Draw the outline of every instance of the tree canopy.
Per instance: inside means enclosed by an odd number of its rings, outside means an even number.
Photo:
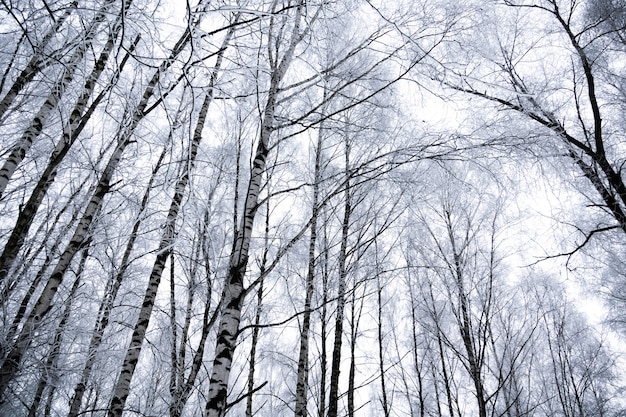
[[[626,3],[621,0],[394,0],[189,0],[2,0],[0,10],[0,414],[20,416],[297,416],[577,417],[624,416],[626,309],[626,181],[622,171],[626,162]]]

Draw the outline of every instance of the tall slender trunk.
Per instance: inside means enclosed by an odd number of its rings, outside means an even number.
[[[361,305],[357,308],[356,288],[354,288],[351,297],[350,324],[351,328],[350,331],[351,335],[350,342],[350,363],[348,381],[347,409],[349,417],[354,417],[356,409],[355,408],[356,377],[356,348],[361,314],[362,314],[363,301],[361,298]]]
[[[123,364],[115,386],[107,415],[109,417],[120,417],[129,394],[130,385],[142,348],[143,341],[149,324],[157,293],[166,261],[171,255],[176,238],[175,227],[183,198],[194,167],[203,131],[214,92],[224,53],[234,31],[234,26],[231,26],[218,53],[215,66],[211,76],[207,92],[203,101],[193,135],[188,160],[183,162],[183,172],[175,187],[175,193],[172,199],[164,226],[164,231],[157,252],[157,256],[148,280],[148,284],[139,314]]]
[[[88,109],[87,104],[93,93],[98,80],[104,69],[118,36],[121,31],[122,18],[120,15],[116,24],[109,34],[109,38],[84,86],[80,96],[71,112],[68,121],[64,124],[62,136],[57,144],[43,173],[40,177],[27,202],[21,209],[18,218],[0,257],[0,285],[4,282],[27,236],[36,214],[43,199],[55,180],[57,172],[59,166],[82,131],[98,105],[104,97],[104,92],[99,95]],[[114,78],[106,89],[112,88],[140,38],[138,36],[130,47],[128,52],[122,60]]]
[[[30,345],[32,338],[49,309],[60,284],[75,255],[81,248],[89,236],[89,230],[96,214],[100,208],[104,198],[109,191],[111,179],[122,157],[124,151],[131,141],[133,133],[138,124],[145,117],[148,104],[160,79],[162,74],[166,72],[186,45],[190,39],[188,28],[173,49],[168,59],[164,60],[160,66],[154,73],[146,88],[140,101],[129,120],[121,124],[117,138],[117,144],[96,186],[91,198],[75,231],[48,280],[47,284],[26,321],[11,351],[4,360],[0,369],[0,398],[2,398],[5,390],[19,368],[22,357]]]
[[[169,409],[170,417],[180,417],[191,393],[194,387],[196,377],[204,364],[204,352],[206,345],[206,340],[218,317],[219,305],[215,308],[214,314],[210,314],[211,308],[212,284],[210,279],[211,269],[206,247],[207,241],[211,241],[208,237],[208,231],[210,222],[209,213],[209,209],[207,208],[204,215],[204,221],[202,229],[202,238],[199,244],[202,248],[201,250],[205,260],[205,264],[207,279],[207,285],[206,304],[204,310],[202,322],[202,329],[199,344],[191,362],[191,368],[186,380],[179,381],[176,392],[173,394]],[[211,203],[216,187],[209,193],[209,204]],[[181,370],[180,378],[185,378]],[[216,185],[219,183],[219,176]],[[181,351],[184,347],[185,346],[181,346]]]
[[[256,350],[260,334],[260,330],[259,326],[261,322],[261,317],[263,305],[264,278],[266,270],[269,247],[269,229],[270,207],[268,198],[266,205],[266,211],[264,237],[264,247],[263,254],[259,270],[259,274],[261,278],[258,285],[257,298],[257,304],[254,322],[255,326],[252,331],[250,354],[249,372],[247,382],[248,394],[246,404],[246,417],[253,417],[253,402],[254,382],[256,362]]]
[[[82,256],[78,270],[76,279],[73,284],[68,296],[62,318],[55,332],[51,351],[48,355],[44,369],[44,373],[41,377],[32,403],[29,409],[28,417],[36,417],[40,403],[43,397],[43,393],[49,382],[49,373],[54,373],[59,356],[62,340],[66,325],[70,317],[72,304],[74,296],[80,285],[82,273],[84,270],[85,264],[88,258],[88,249],[83,251]],[[54,394],[55,387],[52,383],[48,397],[48,403],[52,401]]]
[[[170,312],[169,316],[171,336],[171,347],[170,354],[171,366],[169,386],[170,395],[174,397],[178,387],[180,378],[179,376],[184,369],[184,347],[185,340],[181,339],[181,348],[183,356],[179,356],[178,345],[178,329],[176,309],[176,284],[175,261],[174,250],[170,255],[170,277],[169,281],[170,287],[170,298],[169,302],[170,306]],[[189,291],[188,297],[185,321],[189,319],[189,310],[194,300],[193,292]]]
[[[280,62],[272,62],[272,71],[266,104],[260,128],[260,135],[252,165],[241,222],[236,232],[234,245],[231,253],[227,277],[222,297],[224,307],[218,329],[215,352],[205,411],[205,417],[221,417],[225,414],[230,371],[238,333],[242,307],[245,296],[244,285],[244,278],[247,266],[251,237],[258,206],[258,199],[269,150],[270,137],[274,127],[275,108],[281,82],[293,58],[296,46],[301,40],[300,23],[304,1],[298,3],[290,44]],[[274,18],[269,19],[273,22]]]
[[[380,278],[380,274],[377,270],[376,283],[377,281],[377,316],[378,324],[377,328],[378,348],[378,355],[381,386],[381,393],[382,397],[381,401],[384,417],[388,417],[390,413],[389,402],[387,396],[384,355],[384,349],[383,318],[382,289]]]
[[[46,100],[41,106],[30,125],[26,129],[22,136],[17,143],[11,150],[0,171],[0,199],[17,167],[23,160],[30,149],[34,141],[41,133],[52,111],[56,108],[68,85],[73,81],[75,73],[87,50],[91,45],[96,35],[101,24],[105,19],[110,9],[116,0],[107,0],[90,24],[86,32],[83,40],[65,65],[61,77],[52,88],[50,93]],[[132,3],[128,0],[127,7]],[[124,14],[126,9],[120,13]]]
[[[38,50],[33,51],[33,55],[24,69],[22,70],[5,95],[0,101],[0,125],[2,125],[2,118],[8,110],[15,99],[26,85],[31,82],[36,75],[44,68],[47,60],[44,55],[44,51],[53,36],[57,34],[68,18],[77,8],[78,2],[79,1],[75,0],[66,7],[64,12],[55,22],[53,26],[47,31],[42,40],[38,46]],[[5,77],[2,82],[4,84]]]
[[[437,304],[433,294],[432,283],[428,282],[427,284],[428,288],[427,294],[428,298],[427,302],[430,306],[431,319],[433,320],[435,334],[437,345],[437,353],[439,357],[443,382],[446,396],[446,403],[449,413],[449,417],[455,417],[454,408],[454,401],[450,384],[450,378],[448,374],[448,365],[447,363],[443,344],[441,326],[439,313],[437,309]],[[441,409],[439,413],[441,416]],[[440,409],[439,404],[438,407]]]
[[[339,270],[337,296],[337,300],[335,322],[334,341],[332,355],[330,387],[329,398],[328,417],[337,417],[338,413],[339,385],[339,376],[340,372],[344,314],[347,271],[347,249],[350,221],[352,209],[351,204],[351,195],[349,165],[350,161],[350,149],[347,137],[345,140],[345,170],[344,211],[341,229],[341,238],[340,251],[338,255],[338,266]]]
[[[70,409],[68,413],[68,417],[78,417],[84,394],[94,365],[96,361],[97,353],[101,345],[105,330],[108,325],[111,311],[129,265],[130,256],[134,247],[137,237],[143,214],[148,203],[150,193],[158,172],[167,153],[167,148],[164,148],[155,166],[145,191],[127,243],[121,261],[119,270],[115,276],[107,285],[104,298],[101,302],[87,352],[87,359],[82,371],[80,380],[74,389],[74,393],[70,401]]]
[[[320,321],[321,325],[320,333],[321,337],[320,343],[321,347],[320,358],[320,389],[319,396],[318,417],[325,417],[326,405],[326,390],[328,354],[327,353],[328,315],[329,289],[329,273],[328,268],[330,260],[329,254],[329,250],[326,221],[322,229],[323,233],[323,248],[322,278],[322,305]]]
[[[479,412],[478,417],[487,417],[487,402],[485,397],[484,384],[482,378],[482,362],[480,356],[477,351],[477,344],[473,332],[473,328],[471,320],[470,303],[465,288],[463,267],[462,260],[463,254],[457,244],[449,212],[446,212],[447,220],[446,224],[453,256],[455,280],[460,311],[460,317],[457,318],[458,322],[459,330],[464,346],[467,357],[467,367],[475,389],[475,394]]]
[[[307,403],[309,360],[309,337],[311,322],[311,307],[314,290],[314,283],[316,263],[317,227],[319,212],[318,201],[319,203],[319,193],[321,178],[321,166],[322,148],[324,140],[324,127],[322,122],[319,128],[315,154],[314,180],[312,194],[312,200],[311,204],[312,208],[310,230],[307,277],[305,284],[305,298],[304,309],[300,334],[300,345],[297,374],[295,417],[307,417]],[[326,98],[326,89],[324,95],[324,102]]]
[[[411,302],[411,332],[413,347],[413,363],[418,382],[418,387],[419,409],[420,410],[419,417],[424,417],[425,409],[424,386],[422,370],[418,353],[418,338],[417,329],[418,325],[417,314],[416,296],[413,291],[413,287],[409,282],[409,291]]]

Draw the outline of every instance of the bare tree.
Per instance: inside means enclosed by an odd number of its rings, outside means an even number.
[[[501,12],[509,23],[507,28],[498,26],[502,19],[483,23],[491,26],[490,42],[495,46],[490,50],[477,52],[484,57],[467,66],[435,64],[441,71],[435,77],[447,86],[485,100],[500,108],[506,109],[535,124],[540,130],[540,135],[555,138],[554,145],[541,147],[541,152],[555,152],[568,158],[596,192],[596,197],[587,196],[599,215],[595,226],[589,230],[579,227],[582,237],[565,256],[580,250],[596,235],[618,229],[626,232],[626,189],[621,172],[622,156],[616,146],[617,137],[614,130],[613,103],[612,97],[618,75],[610,70],[611,63],[623,56],[622,45],[615,48],[614,36],[621,28],[602,29],[608,22],[606,15],[597,10],[587,14],[586,4],[576,1],[544,0],[532,3],[507,0],[495,3],[487,15],[496,18]],[[559,55],[559,65],[539,72],[533,62],[549,60],[552,53]],[[529,19],[538,19],[543,22],[544,30],[527,30]],[[496,69],[491,75],[482,75],[487,67]]]
[[[150,275],[143,302],[123,364],[117,382],[115,386],[108,413],[109,417],[121,416],[127,398],[129,394],[130,385],[139,357],[154,305],[158,289],[166,262],[171,256],[173,247],[176,237],[175,229],[179,211],[196,159],[210,105],[212,101],[222,63],[224,53],[232,37],[237,17],[230,25],[221,47],[218,52],[215,65],[199,114],[194,131],[188,158],[182,161],[181,175],[175,186],[175,191],[163,229],[163,233],[153,268]]]
[[[149,105],[161,76],[174,63],[176,58],[185,48],[190,38],[188,29],[181,37],[172,50],[169,59],[165,60],[154,73],[147,86],[137,106],[132,110],[132,114],[125,115],[127,121],[119,127],[116,139],[116,146],[109,158],[108,162],[101,175],[71,239],[62,253],[43,290],[28,316],[20,333],[17,337],[11,350],[4,359],[0,373],[0,397],[18,369],[23,356],[32,341],[31,336],[40,324],[50,307],[67,270],[77,252],[82,249],[89,236],[89,231],[96,214],[100,210],[104,198],[110,190],[112,178],[125,150],[131,142],[134,130],[147,114]]]
[[[29,151],[34,141],[41,133],[51,112],[56,108],[67,87],[74,80],[75,73],[82,61],[87,49],[91,47],[93,41],[100,27],[116,0],[108,0],[100,9],[92,21],[87,24],[87,28],[84,33],[84,39],[69,58],[58,81],[52,86],[50,94],[35,115],[31,124],[25,130],[22,136],[12,148],[0,171],[0,198],[1,198],[15,170]],[[72,115],[67,131],[76,125],[93,91],[93,87],[102,71],[118,35],[121,31],[123,18],[128,8],[132,2],[128,1],[122,8],[113,27],[109,41],[105,47],[101,56],[102,62],[96,64],[81,98],[78,101]],[[17,91],[8,93],[5,99],[17,96]],[[62,143],[72,136],[66,134]]]
[[[218,330],[214,361],[205,414],[209,417],[221,417],[225,413],[228,383],[243,301],[245,296],[244,287],[244,278],[248,260],[250,241],[256,215],[260,188],[265,168],[265,164],[270,148],[270,137],[274,128],[275,110],[281,83],[292,61],[296,47],[304,37],[301,27],[304,5],[301,1],[297,4],[290,33],[284,33],[282,28],[275,27],[277,17],[270,18],[270,47],[269,60],[271,75],[260,131],[260,135],[251,170],[241,222],[236,231],[236,236],[231,255],[228,275],[223,294],[223,309]],[[277,55],[278,51],[273,49],[271,38],[288,36],[289,41],[282,56]]]

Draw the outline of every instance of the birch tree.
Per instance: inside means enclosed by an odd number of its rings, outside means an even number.
[[[174,197],[171,202],[166,221],[163,228],[164,232],[160,242],[157,256],[149,278],[148,283],[141,310],[134,329],[132,338],[126,354],[118,380],[115,386],[108,413],[108,417],[121,416],[127,398],[129,393],[130,383],[141,352],[141,348],[149,323],[157,292],[166,262],[170,258],[176,235],[175,231],[176,223],[183,197],[193,169],[210,105],[212,101],[224,53],[227,47],[233,32],[234,22],[231,22],[230,28],[218,53],[215,65],[199,114],[194,131],[190,149],[188,159],[183,161],[182,172],[180,178],[176,184]]]
[[[82,249],[84,242],[88,239],[90,227],[106,196],[110,189],[113,176],[125,150],[132,140],[134,130],[147,114],[148,108],[162,75],[170,68],[187,45],[190,39],[189,29],[183,33],[173,48],[169,58],[161,63],[160,67],[154,72],[140,100],[130,114],[125,115],[126,121],[119,127],[116,139],[116,145],[98,181],[94,191],[70,240],[60,257],[43,290],[30,312],[10,351],[4,359],[0,373],[0,397],[18,369],[23,356],[32,341],[31,335],[39,326],[43,318],[47,314],[65,274],[77,252]]]
[[[45,170],[40,176],[30,197],[20,212],[16,223],[0,257],[0,285],[4,282],[27,236],[39,208],[49,189],[53,184],[59,166],[82,131],[109,89],[115,84],[115,79],[122,71],[139,38],[138,36],[131,46],[129,52],[121,61],[116,75],[105,90],[96,97],[89,107],[87,107],[88,102],[92,95],[98,79],[106,64],[116,40],[122,28],[122,16],[119,16],[108,38],[107,42],[96,63],[74,108],[68,121],[63,128],[62,138],[57,144]]]
[[[269,27],[269,62],[271,73],[269,86],[260,129],[260,134],[251,169],[241,221],[237,229],[223,296],[224,307],[219,325],[211,378],[205,415],[211,417],[223,416],[225,412],[228,383],[244,297],[244,280],[248,259],[251,235],[255,220],[260,188],[270,147],[270,137],[274,128],[275,110],[281,83],[293,59],[296,47],[302,40],[306,32],[301,27],[303,17],[304,5],[301,1],[296,6],[290,29],[278,27],[277,21],[283,16],[271,17]],[[280,51],[275,49],[271,38],[287,36],[289,40],[282,55],[277,55]]]
[[[593,7],[585,2],[552,0],[534,2],[506,1],[494,3],[488,10],[482,25],[491,29],[487,48],[476,46],[471,54],[478,59],[470,64],[464,63],[437,66],[438,71],[434,77],[450,88],[461,91],[514,114],[522,125],[534,126],[540,136],[553,139],[540,147],[541,152],[556,152],[567,160],[594,191],[595,197],[581,190],[593,208],[593,228],[579,227],[580,237],[566,254],[577,252],[597,235],[616,230],[626,231],[626,190],[620,169],[623,156],[616,145],[621,123],[615,119],[613,110],[621,105],[611,98],[619,91],[620,70],[612,70],[612,64],[623,57],[624,48],[614,40],[622,28],[612,23],[606,11],[589,13]],[[540,30],[529,23],[533,18],[544,22]],[[615,4],[613,11],[619,16],[619,6]],[[505,27],[499,22],[507,22]]]
[[[549,275],[539,265],[508,265],[533,255],[524,233],[540,229],[503,201],[521,202],[523,173],[504,162],[528,156],[553,163],[561,182],[552,189],[580,193],[564,209],[590,203],[575,219],[563,255],[579,254],[605,270],[585,269],[590,280],[601,283],[620,303],[624,300],[621,252],[626,209],[620,137],[623,105],[624,6],[621,1],[503,0],[488,3],[270,0],[259,2],[198,0],[179,7],[154,0],[134,1],[51,0],[0,3],[0,148],[0,357],[0,415],[168,415],[172,417],[242,415],[348,416],[373,415],[520,417],[538,413],[564,417],[622,415],[620,369],[611,337],[603,339],[556,280],[582,274],[552,261]]]
[[[49,95],[34,117],[31,125],[26,128],[22,136],[13,147],[0,170],[0,199],[4,192],[16,168],[26,156],[34,141],[40,134],[50,114],[57,106],[67,87],[73,81],[77,68],[81,63],[86,52],[91,46],[93,40],[110,10],[116,0],[110,0],[104,3],[91,22],[87,23],[87,28],[84,34],[84,39],[69,58],[59,79],[52,87]],[[86,105],[86,101],[91,95],[90,87],[93,88],[111,51],[113,45],[121,29],[121,22],[128,8],[133,3],[129,1],[122,7],[112,32],[112,36],[101,57],[105,61],[96,65],[85,90],[77,105],[77,109],[73,113],[75,119],[70,121],[70,126],[75,125],[83,109]],[[9,92],[9,98],[17,94]],[[67,135],[66,142],[72,135]]]
[[[42,71],[65,53],[68,45],[55,46],[53,40],[62,31],[69,17],[76,12],[78,1],[74,1],[60,10],[57,16],[50,14],[51,23],[40,40],[34,39],[35,30],[30,27],[31,23],[26,19],[22,19],[8,7],[4,12],[11,16],[11,20],[20,28],[20,36],[15,45],[15,51],[11,56],[4,70],[2,79],[0,83],[0,91],[4,91],[8,84],[11,83],[8,89],[0,101],[0,121],[2,121],[5,115],[10,108],[20,92]],[[32,55],[23,69],[19,70],[19,51],[24,48],[31,48]],[[12,83],[10,73],[20,71]],[[16,41],[15,37],[10,40],[6,42]]]

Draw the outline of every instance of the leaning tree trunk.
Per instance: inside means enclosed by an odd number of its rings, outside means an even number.
[[[125,146],[118,145],[99,181],[96,190],[88,204],[78,225],[71,239],[59,259],[35,305],[28,316],[19,335],[18,335],[13,347],[5,359],[0,370],[0,398],[19,368],[22,358],[32,341],[32,337],[36,332],[52,305],[53,300],[63,280],[65,273],[69,268],[75,255],[79,252],[88,239],[91,225],[102,204],[104,197],[109,192],[109,184],[116,166],[121,158],[122,152]]]
[[[100,9],[97,15],[90,24],[83,41],[69,59],[65,65],[61,77],[52,88],[50,93],[46,100],[41,106],[30,125],[27,127],[22,136],[16,144],[11,150],[0,171],[0,199],[17,167],[23,160],[30,149],[34,141],[41,133],[52,111],[56,108],[68,85],[73,81],[75,73],[79,66],[87,50],[91,45],[98,31],[99,26],[105,19],[108,13],[108,10],[116,0],[108,0]],[[129,1],[126,6],[120,14],[125,14],[127,8],[133,2]]]
[[[121,286],[129,264],[130,257],[137,238],[142,216],[148,203],[149,197],[156,175],[162,164],[164,158],[167,153],[167,148],[164,148],[152,172],[152,174],[145,191],[131,231],[130,236],[123,254],[119,270],[115,276],[107,285],[104,297],[100,305],[87,353],[87,360],[85,364],[79,381],[74,389],[74,393],[70,401],[70,409],[68,413],[68,417],[78,417],[81,404],[94,365],[96,361],[97,352],[101,345],[105,329],[107,328],[110,316],[118,291]]]
[[[142,305],[122,367],[115,386],[107,415],[109,417],[120,417],[130,391],[130,385],[142,348],[143,341],[149,324],[157,293],[166,261],[171,255],[176,236],[175,228],[180,208],[196,159],[209,108],[213,98],[215,86],[225,50],[234,32],[234,28],[232,24],[217,55],[215,67],[212,73],[207,92],[200,111],[194,132],[188,159],[182,162],[183,166],[183,172],[175,187],[175,191],[163,229],[163,235],[157,251],[157,256],[151,272]]]
[[[1,290],[0,301],[1,308],[6,308],[5,304],[19,283],[26,284],[32,262],[31,260],[36,258],[45,248],[46,252],[44,260],[24,294],[20,303],[13,317],[12,323],[4,337],[8,341],[13,340],[32,300],[54,259],[54,254],[58,253],[59,248],[68,236],[74,226],[79,219],[80,215],[80,211],[75,211],[67,222],[63,226],[56,237],[52,238],[54,232],[62,217],[75,201],[80,191],[87,184],[87,178],[82,183],[70,197],[65,205],[56,214],[54,218],[48,223],[49,227],[39,246],[31,256],[25,256],[24,261],[25,265],[24,269],[15,274],[11,281]]]
[[[56,20],[54,25],[45,34],[38,46],[39,51],[35,51],[28,63],[15,80],[5,95],[0,101],[0,126],[3,117],[8,110],[15,99],[26,85],[31,82],[36,75],[43,69],[50,60],[49,58],[44,58],[43,52],[54,35],[58,33],[65,22],[68,18],[77,7],[79,1],[75,0],[67,6],[62,16]],[[2,82],[4,86],[5,76]],[[4,89],[0,87],[0,92]]]
[[[213,367],[211,375],[205,412],[205,417],[222,417],[226,412],[227,389],[235,346],[238,333],[242,307],[245,295],[243,280],[247,266],[251,237],[258,206],[258,199],[269,150],[269,141],[273,128],[276,103],[280,84],[293,58],[296,45],[301,41],[300,22],[304,1],[298,3],[290,44],[280,62],[272,62],[272,72],[268,95],[260,130],[260,135],[251,169],[250,177],[241,222],[236,233],[233,247],[230,258],[228,273],[222,297],[223,305],[223,310],[218,329]]]
[[[0,398],[2,398],[5,390],[19,368],[20,363],[24,354],[30,345],[32,338],[48,311],[66,272],[69,267],[75,255],[82,247],[89,237],[89,230],[96,214],[101,206],[105,195],[109,192],[111,179],[121,159],[123,152],[130,143],[135,129],[145,116],[149,100],[153,97],[154,91],[157,86],[162,74],[166,72],[186,45],[190,39],[190,32],[188,28],[178,41],[168,59],[164,60],[149,82],[140,101],[128,122],[121,125],[116,147],[96,186],[93,194],[73,235],[61,256],[38,300],[32,310],[11,350],[5,359],[0,370]]]
[[[48,355],[44,369],[41,377],[32,403],[30,407],[28,417],[36,417],[39,406],[43,397],[43,393],[46,387],[50,384],[50,391],[48,395],[48,404],[54,397],[55,385],[49,383],[49,373],[54,373],[57,364],[62,342],[63,336],[72,311],[72,303],[74,300],[74,296],[81,283],[81,278],[88,256],[88,248],[83,253],[77,273],[76,279],[73,284],[68,296],[62,318],[55,332],[51,351]]]
[[[103,71],[122,27],[122,17],[120,16],[114,28],[110,33],[108,40],[83,88],[82,92],[73,109],[67,122],[64,126],[61,139],[57,144],[43,173],[40,177],[26,204],[22,207],[15,225],[0,257],[0,285],[4,282],[19,252],[23,245],[41,203],[56,178],[57,169],[84,128],[104,96],[105,91],[112,87],[139,40],[139,35],[123,59],[111,83],[94,101],[87,109],[87,104],[93,93],[98,79]]]

